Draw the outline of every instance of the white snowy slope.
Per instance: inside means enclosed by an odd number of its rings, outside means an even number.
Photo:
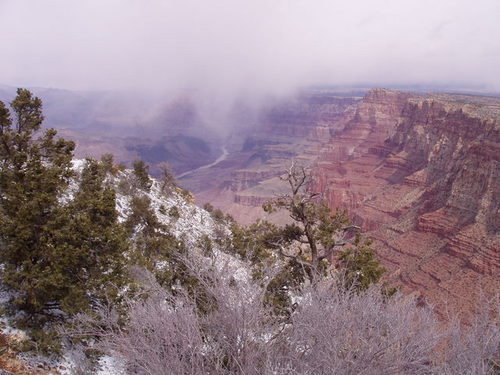
[[[217,234],[230,236],[231,232],[227,227],[215,222],[209,212],[188,201],[182,193],[180,189],[173,188],[168,194],[163,193],[161,189],[161,183],[155,179],[151,177],[152,185],[149,192],[138,189],[133,193],[142,196],[147,196],[151,201],[151,206],[155,213],[160,223],[169,227],[171,234],[185,241],[186,245],[194,248],[204,236],[208,236],[211,240],[215,239]],[[132,194],[125,194],[120,187],[120,183],[133,180],[133,173],[130,169],[123,171],[118,171],[115,176],[108,175],[106,179],[106,183],[110,184],[116,192],[116,208],[121,222],[125,221],[131,212],[130,206],[133,196]],[[77,159],[73,161],[73,167],[76,174],[75,179],[72,180],[66,192],[61,199],[62,202],[70,201],[75,193],[78,189],[80,175],[85,165],[85,160]],[[179,218],[169,216],[169,211],[172,207],[176,207],[179,213]]]
[[[213,250],[210,257],[205,257],[207,263],[219,270],[221,274],[236,281],[243,290],[252,293],[252,288],[248,287],[251,277],[250,267],[244,262],[219,248],[214,240],[219,236],[231,237],[231,232],[228,225],[215,221],[209,212],[189,201],[180,189],[171,189],[166,195],[161,188],[161,182],[151,177],[152,185],[149,191],[137,190],[133,194],[146,196],[150,199],[152,208],[160,222],[168,227],[170,233],[180,240],[184,241],[191,255],[198,258],[203,257],[203,251],[199,248],[201,239],[206,236],[213,241]],[[116,208],[121,222],[125,221],[131,213],[131,203],[133,196],[125,193],[119,188],[121,181],[133,180],[133,172],[128,170],[118,172],[115,176],[108,175],[106,181],[116,190]],[[99,362],[100,366],[99,375],[120,375],[124,373],[118,359],[107,356],[103,356]],[[86,163],[81,160],[75,160],[73,164],[77,177],[70,185],[67,193],[69,200],[78,188],[78,177]],[[173,217],[168,214],[172,207],[177,207],[178,217]],[[66,356],[64,368],[72,369],[71,359]],[[228,296],[226,297],[234,303],[244,303],[244,301]],[[62,374],[71,374],[63,371]]]
[[[134,194],[147,196],[151,202],[151,207],[154,211],[160,223],[164,224],[172,235],[185,243],[191,256],[204,260],[204,263],[216,267],[224,277],[230,278],[238,283],[240,287],[250,295],[252,288],[245,288],[250,284],[251,272],[248,264],[219,248],[215,239],[219,237],[231,237],[231,232],[228,225],[214,220],[209,212],[197,206],[184,195],[181,189],[173,188],[167,193],[162,192],[161,183],[152,177],[152,186],[148,192],[140,189],[134,190]],[[120,185],[132,180],[133,174],[132,170],[118,171],[114,176],[110,175],[106,176],[106,183],[112,186],[116,192],[116,208],[121,222],[125,221],[131,212],[131,203],[133,195],[124,193]],[[47,358],[26,356],[25,359],[28,365],[36,367],[37,363],[50,363],[51,370],[47,374],[73,374],[74,366],[70,348],[62,360],[54,361]],[[73,165],[75,175],[65,192],[59,200],[64,203],[70,202],[78,190],[81,173],[85,165],[85,160],[75,159]],[[100,358],[100,371],[96,374],[105,375],[119,375],[124,373],[118,360],[108,356]],[[0,332],[6,335],[12,335],[21,336],[26,334],[22,331],[13,329],[8,322],[8,317],[0,317]],[[213,248],[212,254],[208,257],[204,256],[200,244],[202,239],[207,237],[212,240]],[[170,216],[169,212],[172,207],[177,207],[178,215]],[[243,301],[227,296],[231,303],[245,303]],[[0,294],[0,302],[9,298],[5,291]]]

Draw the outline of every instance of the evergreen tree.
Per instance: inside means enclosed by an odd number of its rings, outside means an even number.
[[[176,187],[176,183],[174,175],[171,168],[170,164],[166,162],[163,162],[158,165],[161,173],[160,181],[161,179],[161,188],[162,192],[169,194]]]
[[[56,239],[56,248],[61,250],[58,263],[64,275],[64,281],[60,286],[64,293],[60,297],[62,305],[67,312],[76,312],[86,308],[92,302],[89,297],[96,300],[105,294],[109,297],[116,288],[107,290],[106,288],[111,283],[115,286],[121,286],[126,281],[124,275],[124,259],[123,254],[128,248],[127,234],[123,225],[119,224],[115,204],[115,192],[112,188],[104,186],[105,172],[105,167],[93,159],[88,159],[82,173],[79,190],[70,204],[65,208],[71,216],[61,231],[54,232]]]
[[[31,315],[45,313],[52,308],[61,308],[70,314],[88,307],[91,298],[98,298],[106,281],[112,281],[117,285],[122,278],[122,254],[127,248],[126,233],[118,222],[115,207],[115,194],[113,190],[104,186],[105,171],[96,161],[89,160],[82,173],[80,188],[73,200],[65,204],[61,198],[74,174],[72,167],[74,143],[56,137],[56,131],[50,128],[42,136],[36,137],[43,119],[40,99],[34,97],[28,90],[20,89],[11,105],[15,120],[13,125],[8,110],[0,101],[0,262],[4,265],[3,282],[15,292],[15,304]]]
[[[137,186],[144,190],[149,191],[150,188],[152,184],[152,182],[149,176],[149,168],[147,164],[142,160],[137,160],[133,162],[133,167],[134,175],[136,180]]]
[[[169,228],[165,225],[159,222],[157,217],[151,206],[151,199],[144,195],[142,196],[133,196],[131,202],[131,212],[124,224],[128,231],[130,236],[134,237],[133,245],[135,261],[153,272],[163,286],[170,287],[177,281],[177,270],[179,266],[179,256],[185,255],[187,250],[183,242],[178,240],[169,232]],[[162,267],[161,264],[168,265]]]
[[[378,282],[385,270],[380,264],[370,247],[372,242],[369,240],[363,241],[360,236],[357,236],[352,246],[340,252],[339,259],[339,265],[344,272],[344,287],[358,290],[365,290],[372,284]],[[391,288],[387,291],[391,294]]]
[[[52,296],[48,286],[47,279],[58,276],[52,274],[54,258],[52,256],[54,247],[52,232],[52,227],[62,213],[61,205],[58,199],[66,187],[72,174],[71,163],[75,143],[56,137],[56,130],[48,129],[41,137],[33,138],[40,128],[43,118],[41,100],[25,89],[18,89],[16,98],[11,104],[14,116],[13,125],[8,110],[2,102],[0,106],[0,252],[0,260],[4,265],[4,283],[18,292],[17,302],[30,313],[40,311],[46,303],[52,301]]]
[[[118,167],[114,164],[114,158],[113,154],[109,153],[106,153],[101,156],[100,162],[105,172],[115,176],[118,171]]]

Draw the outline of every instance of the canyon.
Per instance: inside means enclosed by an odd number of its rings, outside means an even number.
[[[332,209],[343,208],[348,210],[353,222],[361,226],[366,235],[374,240],[373,248],[387,269],[385,280],[409,293],[418,293],[424,303],[436,305],[438,311],[445,316],[449,311],[470,312],[479,308],[478,302],[481,294],[489,295],[498,290],[500,259],[499,207],[500,189],[500,98],[468,95],[411,93],[382,89],[372,89],[363,96],[341,96],[326,92],[314,92],[275,104],[261,112],[259,125],[228,140],[228,157],[213,167],[180,178],[182,184],[195,192],[199,205],[208,202],[228,212],[244,224],[267,216],[260,208],[263,202],[287,190],[279,178],[292,159],[310,167],[312,176],[311,189],[321,194]],[[283,223],[287,216],[275,214],[266,218]]]
[[[500,202],[500,98],[474,95],[410,92],[385,89],[358,90],[308,89],[287,98],[273,98],[257,108],[240,103],[232,109],[229,128],[223,136],[211,130],[195,102],[185,95],[157,105],[155,111],[148,110],[147,97],[138,103],[134,96],[124,101],[102,94],[82,93],[48,90],[39,92],[47,106],[47,125],[56,127],[61,135],[77,141],[76,156],[98,156],[106,152],[114,153],[116,160],[130,165],[133,160],[143,158],[154,175],[163,161],[167,161],[178,178],[178,183],[194,193],[199,206],[209,203],[233,216],[239,223],[248,224],[260,219],[283,223],[289,220],[286,213],[266,214],[261,207],[267,200],[288,191],[280,176],[293,160],[310,168],[312,178],[310,189],[321,194],[331,209],[347,209],[353,222],[361,227],[365,235],[374,240],[373,247],[386,268],[385,281],[409,293],[417,293],[423,302],[436,305],[441,315],[450,310],[468,312],[477,309],[481,292],[490,295],[500,286]],[[128,115],[127,109],[118,116],[114,109],[131,107],[131,102],[144,113],[140,118]],[[0,94],[7,101],[13,91],[4,89]]]
[[[161,163],[167,161],[175,173],[180,173],[203,166],[207,161],[216,159],[220,149],[219,140],[220,136],[209,127],[201,114],[196,101],[189,93],[178,93],[170,95],[161,95],[157,93],[130,91],[76,91],[47,88],[32,88],[33,93],[43,100],[44,126],[56,128],[59,134],[76,142],[75,157],[82,158],[91,157],[98,158],[105,153],[112,153],[117,161],[131,166],[134,160],[142,159],[148,162],[152,175],[159,175]],[[16,92],[16,88],[0,84],[0,100],[8,104],[14,97]]]

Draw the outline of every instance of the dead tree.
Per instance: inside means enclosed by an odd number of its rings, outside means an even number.
[[[334,212],[326,205],[320,194],[309,191],[310,174],[306,167],[298,165],[294,160],[286,173],[279,178],[290,185],[290,193],[281,195],[264,204],[263,208],[267,212],[272,212],[280,210],[287,210],[293,223],[283,227],[278,234],[268,239],[268,244],[277,249],[282,257],[292,259],[303,267],[311,283],[321,271],[322,261],[330,259],[335,251],[349,243],[353,233],[359,231],[360,227],[350,224],[347,214],[344,210],[338,210]]]

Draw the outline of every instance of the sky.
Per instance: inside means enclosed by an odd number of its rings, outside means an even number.
[[[500,91],[500,0],[246,0],[0,0],[0,83],[15,86],[33,86],[88,90],[105,89],[170,91],[196,89],[217,97],[264,92],[284,92],[308,85],[336,85],[367,84],[382,86],[411,84],[438,85]]]

